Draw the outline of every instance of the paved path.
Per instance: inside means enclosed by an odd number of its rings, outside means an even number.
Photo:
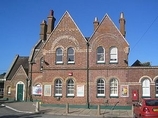
[[[40,108],[39,112],[46,114],[63,115],[81,116],[93,116],[93,117],[95,116],[99,118],[99,117],[114,118],[119,118],[117,117],[124,118],[131,118],[132,116],[132,111],[130,110],[107,110],[101,109],[100,111],[100,115],[98,114],[98,110],[96,109],[77,108],[69,108],[67,111],[66,108],[62,107],[48,107],[40,106]],[[34,102],[5,102],[2,104],[0,105],[4,105],[4,106],[17,112],[30,113],[36,113],[37,111],[36,107],[36,103]]]

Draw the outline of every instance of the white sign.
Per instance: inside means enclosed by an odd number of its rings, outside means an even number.
[[[80,97],[84,97],[84,85],[77,85],[77,96]]]

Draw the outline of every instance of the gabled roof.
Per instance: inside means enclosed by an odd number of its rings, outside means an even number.
[[[35,44],[35,45],[31,51],[31,53],[29,57],[29,60],[27,61],[31,62],[33,59],[35,55],[36,55],[43,43],[41,39]]]
[[[132,66],[151,66],[150,62],[141,63],[139,60],[137,60],[130,66],[134,67]]]
[[[113,32],[115,29],[115,35],[117,34],[121,35],[119,36],[123,38],[121,39],[125,39],[124,40],[127,44],[128,45],[129,45],[127,41],[123,35],[122,35],[120,31],[116,26],[109,16],[107,15],[109,14],[105,14],[105,15],[95,30],[91,37],[89,41],[92,39],[95,34],[99,32],[99,33],[103,34],[107,34],[105,33],[110,34],[112,30]],[[102,30],[102,28],[105,28],[107,30]],[[108,26],[110,26],[108,25],[113,26],[109,28]]]
[[[28,59],[30,57],[26,56],[22,56],[16,55],[16,56],[13,61],[11,65],[4,78],[7,80],[11,80],[15,73],[19,67],[21,65],[22,65],[27,75],[28,75],[28,66],[29,68]]]
[[[40,49],[44,48],[44,45],[45,47],[50,40],[52,35],[58,30],[65,32],[64,31],[64,30],[68,30],[68,32],[76,31],[79,32],[85,41],[86,43],[87,41],[87,39],[85,38],[80,30],[72,18],[68,11],[66,11],[61,18],[51,33],[47,38],[43,45],[41,46],[39,50],[42,50]],[[67,24],[71,23],[70,24],[72,25],[68,25],[66,27],[65,23],[66,24],[65,22],[67,22]],[[36,57],[40,51],[38,51],[36,55],[34,56]],[[36,50],[33,50],[33,54],[34,52]],[[62,25],[63,23],[64,25]],[[65,35],[67,35],[66,33]]]

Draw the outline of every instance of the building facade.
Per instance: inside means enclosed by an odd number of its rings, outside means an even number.
[[[67,103],[77,105],[86,105],[90,108],[90,105],[104,104],[107,102],[112,105],[119,102],[120,106],[126,106],[145,97],[149,98],[153,98],[158,97],[158,67],[139,65],[128,66],[128,57],[130,48],[128,43],[125,37],[126,33],[125,28],[125,20],[124,15],[125,14],[121,13],[119,18],[120,28],[118,29],[107,13],[100,22],[95,18],[93,23],[94,27],[94,30],[91,37],[84,37],[82,33],[71,16],[67,11],[65,12],[56,26],[55,25],[56,20],[54,16],[54,11],[51,11],[48,17],[47,23],[44,19],[40,25],[40,38],[39,40],[32,50],[28,60],[29,66],[28,73],[29,89],[27,94],[26,99],[35,100],[39,100],[43,103],[50,104],[63,104]]]

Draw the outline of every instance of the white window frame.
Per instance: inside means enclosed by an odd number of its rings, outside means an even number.
[[[116,78],[112,78],[110,81],[110,97],[117,97],[118,95],[118,80]]]
[[[97,80],[97,95],[98,97],[103,96],[105,96],[105,83],[104,79],[100,78]],[[101,92],[102,90],[103,92],[102,94]],[[98,92],[99,90],[100,92]]]
[[[56,51],[56,63],[58,64],[62,64],[63,62],[63,52],[62,48],[57,48]],[[58,57],[61,57],[62,60],[58,60]],[[61,53],[57,51],[60,50],[61,50]]]
[[[143,79],[142,84],[142,97],[150,97],[150,80],[148,78],[144,78],[146,79]]]
[[[117,47],[111,47],[110,50],[110,63],[118,63],[118,51]]]
[[[69,47],[67,51],[67,59],[68,63],[75,63],[74,59],[75,61],[75,57],[74,53],[75,55],[74,50],[72,47]],[[68,57],[72,57],[73,59],[74,60],[69,60],[70,58]],[[72,48],[73,53],[69,52]]]
[[[55,91],[54,89],[55,96],[62,96],[62,83],[61,79],[56,79],[55,82]],[[60,92],[61,90],[61,94]]]
[[[97,63],[105,63],[105,49],[101,46],[100,45],[97,49]],[[98,52],[100,51],[99,48],[102,48],[103,52]],[[101,59],[102,58],[104,59]]]
[[[68,79],[67,82],[67,96],[74,96],[75,87],[73,79]]]

